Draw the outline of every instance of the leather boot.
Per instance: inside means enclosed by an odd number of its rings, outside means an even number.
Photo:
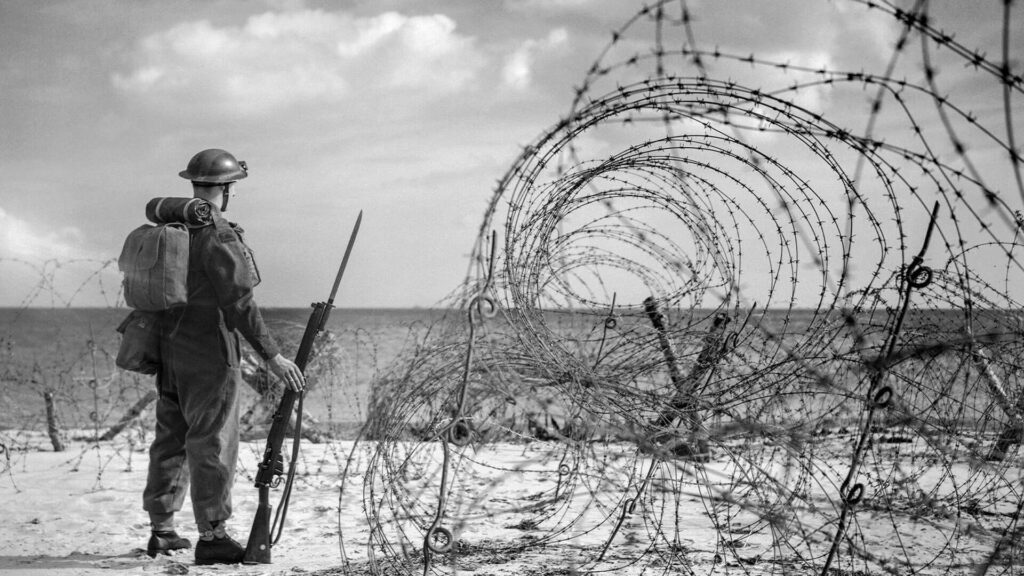
[[[180,537],[174,530],[169,531],[152,531],[147,547],[147,555],[152,558],[159,554],[169,555],[171,551],[191,548],[191,543],[188,539]]]
[[[197,544],[195,552],[195,564],[200,565],[223,564],[235,564],[239,563],[243,560],[245,552],[245,548],[229,536],[225,535],[206,540],[201,539]]]

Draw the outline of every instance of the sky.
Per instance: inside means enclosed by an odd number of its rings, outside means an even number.
[[[326,297],[358,211],[364,211],[362,226],[337,302],[344,307],[430,307],[443,299],[462,282],[482,217],[495,185],[524,148],[568,112],[576,87],[617,30],[643,5],[626,0],[392,0],[331,2],[308,0],[42,0],[30,2],[0,0],[0,174],[0,306],[116,306],[119,276],[114,264],[126,233],[145,222],[144,206],[151,197],[191,195],[189,183],[177,176],[195,152],[222,147],[248,163],[251,175],[240,184],[226,216],[244,227],[264,279],[256,298],[264,306],[303,306]],[[898,29],[891,20],[857,17],[857,6],[842,2],[717,2],[689,1],[698,33],[711,45],[779,56],[811,65],[878,67],[890,53]],[[992,44],[1000,2],[985,0],[990,9],[965,13],[946,3],[943,9],[964,43]]]

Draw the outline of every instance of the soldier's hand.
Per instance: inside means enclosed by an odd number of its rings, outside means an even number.
[[[268,361],[271,371],[279,378],[280,378],[287,388],[297,392],[302,391],[305,384],[305,379],[300,369],[295,363],[279,354],[278,354]]]

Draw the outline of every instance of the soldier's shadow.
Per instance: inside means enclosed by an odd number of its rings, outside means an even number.
[[[42,575],[52,571],[86,569],[122,569],[135,567],[150,566],[159,563],[192,563],[191,554],[180,554],[176,556],[158,556],[154,558],[148,557],[143,549],[137,548],[126,553],[117,555],[105,554],[90,554],[74,552],[64,556],[30,555],[18,556],[0,555],[0,573],[9,570],[39,570]]]

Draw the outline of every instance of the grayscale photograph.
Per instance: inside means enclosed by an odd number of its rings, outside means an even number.
[[[127,576],[157,574],[228,576],[1021,576],[1024,567],[1024,3],[1007,0],[0,0],[0,512],[0,576]]]

